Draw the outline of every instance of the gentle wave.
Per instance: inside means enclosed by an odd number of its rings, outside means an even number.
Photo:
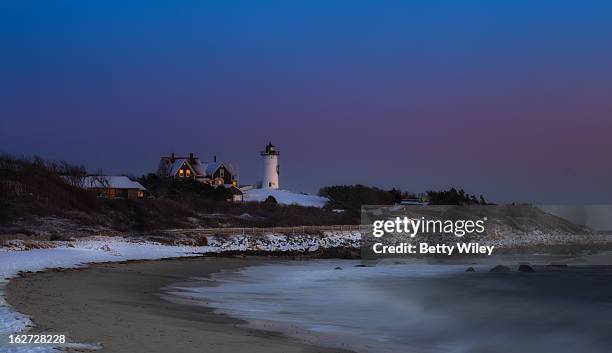
[[[201,282],[175,286],[172,294],[198,301],[225,313],[255,323],[261,328],[279,330],[312,343],[330,345],[362,352],[543,352],[608,352],[612,340],[607,335],[612,308],[610,274],[609,268],[555,269],[541,268],[537,273],[466,273],[463,265],[393,264],[359,267],[359,261],[322,260],[318,261],[292,261],[245,268],[237,272],[223,272]]]

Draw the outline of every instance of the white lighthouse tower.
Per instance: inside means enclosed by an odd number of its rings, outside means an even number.
[[[262,188],[275,189],[279,189],[279,164],[278,159],[280,154],[274,145],[270,142],[265,148],[265,150],[260,153],[263,159],[263,171]]]

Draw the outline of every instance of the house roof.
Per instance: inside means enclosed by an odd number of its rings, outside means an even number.
[[[235,186],[234,186],[230,184],[229,185],[225,185],[226,189],[227,187],[233,195],[243,195],[244,193],[244,192]]]
[[[208,176],[212,176],[223,164],[230,174],[235,175],[234,169],[232,165],[228,163],[222,162],[215,162],[211,163],[208,163],[206,167],[206,175]]]
[[[132,180],[125,176],[88,176],[83,179],[82,187],[86,189],[99,188],[105,188],[128,189],[135,189],[145,191],[146,189],[141,184],[137,182]]]
[[[170,170],[170,175],[176,175],[181,167],[185,164],[193,171],[197,173],[191,165],[188,160],[189,159],[180,158],[178,159],[176,159],[172,165],[171,172]]]
[[[218,187],[222,186],[226,189],[230,191],[233,195],[242,195],[245,193],[237,187],[231,184],[224,184],[222,185],[215,185],[214,188],[218,188]]]
[[[206,169],[207,165],[206,163],[202,163],[196,158],[193,163],[190,164],[198,176],[206,176]]]

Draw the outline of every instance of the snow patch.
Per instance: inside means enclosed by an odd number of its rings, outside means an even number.
[[[327,198],[319,196],[313,195],[295,193],[287,190],[277,189],[252,189],[244,191],[244,201],[250,201],[263,202],[269,196],[273,196],[279,204],[293,205],[292,204],[309,207],[316,207],[320,208],[324,207],[328,200]]]

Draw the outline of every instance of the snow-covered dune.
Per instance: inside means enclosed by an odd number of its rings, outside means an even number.
[[[287,205],[296,204],[294,205],[317,207],[322,208],[327,203],[328,199],[320,196],[295,193],[287,190],[277,189],[251,189],[244,192],[244,201],[252,201],[263,202],[269,196],[273,196],[278,203]]]

